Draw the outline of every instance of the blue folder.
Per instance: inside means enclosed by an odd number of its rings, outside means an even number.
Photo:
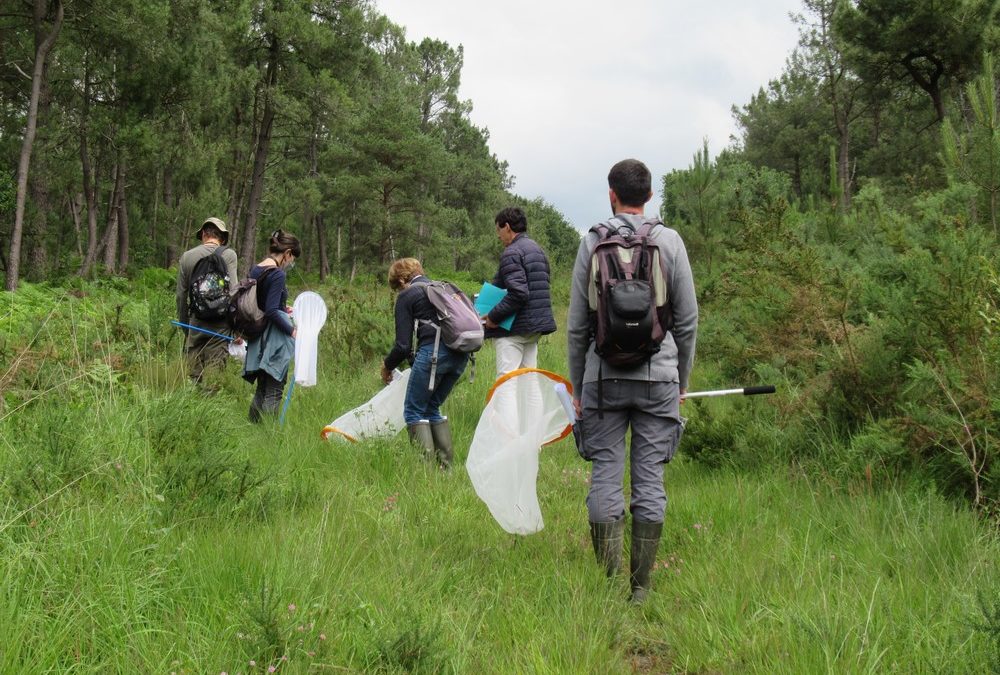
[[[507,290],[495,286],[488,282],[485,282],[476,299],[474,305],[480,316],[488,314],[507,294]],[[497,325],[509,331],[517,313],[510,315]]]

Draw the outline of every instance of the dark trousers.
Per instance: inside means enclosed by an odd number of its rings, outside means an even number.
[[[215,369],[221,372],[225,367],[228,354],[228,341],[197,331],[189,330],[185,344],[185,356],[190,379],[196,384],[201,383],[206,370]],[[192,319],[192,325],[196,325],[221,334],[228,335],[232,332],[226,323],[211,323]]]
[[[278,381],[263,371],[259,371],[256,375],[256,391],[249,410],[249,421],[259,423],[264,415],[277,415],[283,398],[284,381]]]

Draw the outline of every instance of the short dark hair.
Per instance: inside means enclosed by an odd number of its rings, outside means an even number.
[[[644,163],[635,159],[626,159],[615,164],[611,169],[608,175],[608,185],[614,191],[618,198],[624,205],[634,207],[641,207],[648,201],[651,190],[651,173]]]
[[[224,233],[215,225],[209,222],[206,222],[199,232],[199,237],[203,242],[206,235],[225,244],[228,239],[228,233]]]
[[[521,233],[526,231],[528,226],[526,215],[520,207],[507,207],[500,211],[495,218],[495,224],[499,227],[508,224],[513,232]]]
[[[279,254],[290,251],[295,258],[300,257],[301,253],[300,243],[297,237],[280,229],[272,232],[269,242],[269,252],[273,254]]]

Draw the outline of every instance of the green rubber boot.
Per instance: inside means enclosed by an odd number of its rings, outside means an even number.
[[[608,577],[617,575],[621,567],[625,520],[622,518],[616,521],[604,522],[591,522],[590,527],[594,551],[598,562],[604,566]]]
[[[427,459],[433,458],[434,452],[434,440],[432,435],[430,423],[426,421],[421,421],[414,424],[406,426],[411,444],[417,447],[423,451],[423,456]]]
[[[641,604],[645,599],[651,586],[650,573],[656,560],[663,523],[648,523],[633,519],[632,526],[630,565],[630,577],[632,592],[630,601],[634,604]]]
[[[450,469],[454,457],[452,436],[449,425],[448,420],[445,419],[438,422],[432,423],[430,427],[438,464],[443,469]]]

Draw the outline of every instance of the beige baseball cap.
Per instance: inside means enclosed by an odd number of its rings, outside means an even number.
[[[223,220],[215,217],[209,217],[204,222],[196,235],[199,240],[202,238],[202,232],[205,226],[210,224],[216,226],[223,235],[223,243],[227,243],[229,235],[227,226]]]

